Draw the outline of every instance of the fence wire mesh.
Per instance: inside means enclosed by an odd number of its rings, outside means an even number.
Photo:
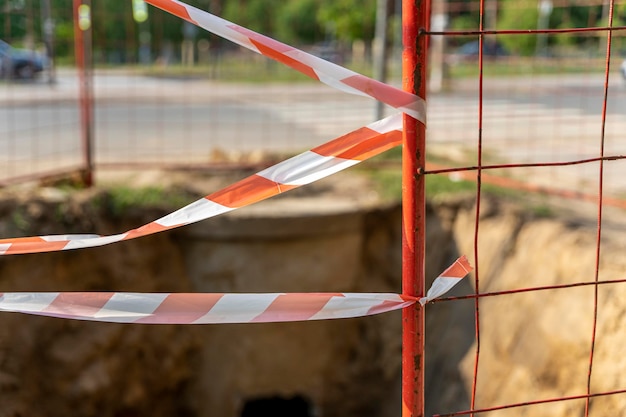
[[[90,41],[86,42],[88,74],[93,86],[93,125],[91,130],[94,164],[102,168],[122,165],[131,166],[214,165],[257,162],[275,153],[293,154],[374,121],[375,107],[369,100],[318,87],[308,78],[264,57],[256,55],[156,8],[149,7],[147,21],[136,22],[131,2],[115,5],[96,0],[91,3]],[[38,176],[50,170],[63,169],[81,164],[80,85],[77,77],[83,69],[75,67],[71,1],[53,3],[49,17],[54,24],[54,73],[44,71],[33,79],[7,80],[0,85],[3,157],[5,161],[0,177],[6,180],[27,175]],[[42,6],[37,2],[7,2],[2,12],[4,25],[0,25],[0,38],[17,47],[43,54],[46,37]],[[330,34],[321,33],[312,37],[310,42],[295,45],[332,61],[372,73],[371,46],[360,42],[348,50]],[[227,2],[197,0],[189,4],[220,14],[228,7]],[[276,36],[271,19],[258,19],[269,36]],[[246,22],[246,3],[235,14]]]
[[[421,32],[432,43],[428,56],[432,79],[428,96],[427,175],[476,180],[476,207],[471,246],[474,253],[474,294],[437,300],[433,308],[445,303],[469,307],[474,316],[475,353],[468,377],[468,409],[444,415],[614,415],[624,411],[622,369],[612,363],[597,363],[596,352],[615,342],[616,328],[601,320],[603,301],[619,298],[624,282],[610,268],[611,259],[603,259],[606,205],[625,207],[626,177],[622,136],[626,129],[626,70],[622,63],[626,50],[623,6],[611,1],[467,1],[433,2],[433,26]],[[134,22],[130,2],[120,7],[94,0],[92,6],[95,121],[94,132],[96,166],[242,163],[264,158],[267,153],[300,151],[373,121],[374,109],[370,101],[321,88],[277,65],[182,24],[180,20],[151,7],[148,23]],[[485,259],[490,249],[482,228],[488,215],[483,199],[486,185],[520,189],[523,196],[539,191],[569,198],[573,206],[591,201],[595,218],[595,243],[586,268],[576,276],[546,278],[546,285],[508,287],[492,280],[492,267]],[[73,54],[72,26],[62,25],[55,28],[55,67],[37,80],[4,80],[0,86],[0,178],[11,179],[81,166],[79,94]],[[562,331],[573,344],[585,339],[587,357],[564,357],[560,367],[572,369],[564,378],[546,371],[551,357],[541,352],[547,344],[510,337],[512,349],[521,353],[512,359],[531,363],[527,374],[499,380],[482,366],[489,361],[497,367],[501,353],[481,343],[485,335],[506,337],[507,320],[489,313],[497,304],[515,305],[524,297],[533,297],[538,305],[553,306],[547,313],[561,317],[563,328],[542,328],[542,312],[529,312],[528,325],[542,341],[545,335]],[[2,11],[0,38],[13,45],[41,51],[46,38],[41,6],[28,2],[6,2]],[[366,72],[372,70],[369,48],[353,45],[348,49],[324,45],[299,45],[325,57]],[[72,22],[71,7],[55,1],[50,12],[57,21]],[[397,68],[391,63],[399,61],[397,44],[390,61],[390,83],[401,84]],[[582,305],[569,305],[555,300],[564,292],[575,292]],[[220,2],[197,1],[189,3],[219,13]],[[520,380],[535,388],[512,397]],[[501,395],[486,395],[487,384],[499,384]],[[539,239],[530,235],[525,244],[537,246]],[[110,27],[124,28],[111,37]]]
[[[615,225],[604,217],[609,205],[623,207],[624,176],[623,141],[626,89],[624,67],[624,10],[613,2],[566,3],[549,1],[508,3],[495,1],[434,3],[432,8],[443,16],[456,16],[450,28],[441,26],[424,32],[433,46],[461,44],[456,54],[431,57],[431,70],[445,74],[436,88],[441,92],[429,95],[428,150],[436,156],[427,173],[476,181],[473,241],[464,245],[474,251],[473,295],[439,299],[437,303],[473,301],[473,307],[463,303],[466,312],[473,311],[475,329],[473,362],[464,364],[468,396],[466,410],[433,415],[549,416],[556,415],[605,416],[624,413],[624,385],[618,376],[621,372],[608,352],[616,339],[609,312],[609,299],[623,292],[623,280],[615,276],[610,263],[616,262],[604,237]],[[560,276],[558,249],[560,239],[568,239],[567,232],[546,242],[537,230],[535,235],[516,229],[517,241],[507,248],[494,249],[494,245],[510,245],[510,241],[493,242],[493,230],[487,232],[491,207],[485,206],[484,191],[489,184],[520,190],[522,198],[530,198],[538,192],[568,198],[572,206],[583,207],[594,221],[594,244],[588,247],[584,262],[569,276]],[[514,270],[499,271],[500,283],[494,273],[494,265],[512,253],[534,252],[532,260],[543,268],[521,263],[516,267],[530,272],[543,270],[542,278],[516,281]],[[514,322],[524,330],[511,328],[511,315],[506,311],[517,306],[535,309],[526,313],[528,320]],[[468,73],[468,78],[456,79],[449,74]],[[572,253],[562,259],[575,264]]]

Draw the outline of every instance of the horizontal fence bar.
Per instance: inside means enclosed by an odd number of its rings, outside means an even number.
[[[597,393],[563,397],[532,401],[485,408],[472,410],[468,410],[445,414],[436,414],[431,417],[452,417],[464,415],[472,415],[476,414],[515,408],[551,403],[593,398],[597,397],[621,394],[626,394],[626,389]]]
[[[516,30],[512,29],[502,30],[479,30],[457,31],[429,31],[425,29],[420,29],[420,35],[441,36],[457,36],[480,35],[510,35],[545,34],[579,33],[590,32],[613,32],[626,31],[626,26],[615,26],[613,27],[596,27],[574,28],[537,29],[522,29]]]
[[[591,282],[580,282],[569,284],[523,288],[511,290],[499,291],[485,293],[471,294],[463,296],[455,296],[435,299],[431,301],[433,303],[447,301],[455,301],[467,299],[474,299],[505,295],[510,295],[520,293],[534,292],[548,290],[562,289],[578,287],[599,285],[608,284],[613,284],[626,283],[626,279],[620,279],[618,280],[590,281]]]

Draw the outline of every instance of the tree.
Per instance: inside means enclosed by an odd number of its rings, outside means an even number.
[[[501,10],[500,16],[497,21],[497,29],[518,29],[520,30],[537,28],[538,16],[537,0],[505,0],[500,4]],[[526,35],[504,36],[499,38],[508,49],[515,53],[522,55],[532,55],[535,51],[537,39],[537,35]]]
[[[275,32],[274,21],[274,16],[283,3],[281,1],[277,6],[277,2],[270,0],[229,0],[224,2],[223,7],[222,17],[239,25],[258,32],[269,35]]]
[[[370,44],[375,34],[376,0],[324,0],[319,7],[317,15],[317,19],[319,23],[327,32],[331,34],[339,40],[351,42],[355,40],[362,40]]]
[[[319,9],[319,0],[293,0],[288,2],[282,3],[282,7],[277,11],[277,21],[276,36],[281,40],[290,43],[312,44],[324,39],[324,31],[315,17]]]

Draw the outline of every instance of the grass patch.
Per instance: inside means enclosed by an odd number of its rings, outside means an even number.
[[[438,195],[472,192],[476,190],[476,183],[472,181],[462,180],[452,180],[449,175],[426,175],[425,192],[428,199]]]
[[[107,205],[111,213],[116,216],[119,216],[130,209],[153,207],[161,207],[168,209],[180,208],[194,201],[196,199],[187,193],[153,186],[138,188],[133,188],[125,186],[118,186],[108,189],[107,196]]]
[[[554,209],[549,205],[534,198],[529,199],[526,192],[519,190],[483,183],[481,189],[483,195],[489,195],[500,199],[517,202],[536,218],[549,218],[555,215]],[[450,175],[433,174],[425,176],[425,194],[428,201],[444,195],[467,194],[476,193],[477,186],[475,181],[452,179]],[[374,182],[379,193],[384,200],[391,201],[402,200],[402,182],[400,169],[394,168],[392,169],[375,169],[367,171]]]
[[[429,199],[439,195],[471,192],[476,190],[476,185],[474,181],[458,180],[452,180],[448,175],[426,175],[425,189],[426,197]],[[380,195],[386,200],[397,200],[401,199],[402,189],[401,170],[397,169],[379,169],[369,171],[369,174],[373,180]],[[492,187],[483,187],[484,191]]]
[[[469,180],[457,180],[449,175],[438,174],[426,175],[425,184],[425,189],[426,197],[429,199],[440,195],[472,192],[476,191],[476,182]],[[367,171],[373,180],[380,194],[386,199],[396,200],[401,198],[402,189],[401,170],[396,168],[386,169],[373,169]],[[518,190],[482,183],[482,190],[484,192],[499,197],[512,198],[521,197],[523,192]]]

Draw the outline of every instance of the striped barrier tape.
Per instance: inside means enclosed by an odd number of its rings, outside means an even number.
[[[350,70],[240,26],[204,11],[176,0],[145,0],[150,4],[203,28],[208,31],[253,51],[280,62],[312,78],[341,91],[362,96],[368,96],[387,104],[411,116],[425,124],[426,120],[426,110],[425,101],[420,97]]]
[[[360,317],[388,312],[414,305],[417,299],[410,296],[386,293],[260,293],[252,294],[230,293],[138,293],[116,292],[34,292],[30,293],[9,292],[0,294],[0,311],[21,313],[61,318],[105,322],[147,324],[209,324],[279,322],[321,320]],[[429,290],[428,296],[433,298],[441,295],[461,280],[471,269],[465,257],[461,257],[435,280],[433,287],[438,289],[436,295]],[[436,284],[440,280],[455,283],[446,286],[444,291]]]
[[[446,293],[461,281],[473,269],[464,255],[458,259],[439,276],[434,280],[426,296],[419,299],[419,303],[423,305],[436,298],[437,298]]]
[[[187,225],[255,203],[284,192],[326,177],[401,144],[402,117],[398,114],[373,123],[268,168],[205,197],[159,219],[135,229],[115,235],[105,236],[91,234],[75,235],[58,235],[0,239],[0,255],[35,253],[95,247],[132,239]]]
[[[0,293],[0,311],[15,312],[53,317],[106,322],[154,324],[199,324],[302,321],[358,317],[382,313],[410,306],[418,300],[410,296],[379,293],[295,293],[249,294],[82,292],[39,292],[35,293]],[[151,234],[200,221],[259,201],[325,177],[401,144],[401,117],[397,115],[371,124],[304,153],[275,165],[137,229],[111,236],[89,235],[55,235],[0,240],[0,255],[44,252],[100,246]],[[376,81],[241,27],[175,0],[147,0],[152,4],[252,50],[268,56],[342,91],[373,97],[425,122],[425,105],[421,98]],[[434,281],[426,296],[417,301],[423,305],[448,291],[472,270],[465,257],[461,257]]]
[[[414,304],[416,300],[395,294],[339,293],[275,293],[253,294],[183,293],[137,293],[75,292],[55,293],[37,292],[35,293],[5,293],[0,296],[0,311],[15,312],[70,319],[107,322],[147,324],[210,324],[278,322],[320,320],[359,317],[387,312]]]

